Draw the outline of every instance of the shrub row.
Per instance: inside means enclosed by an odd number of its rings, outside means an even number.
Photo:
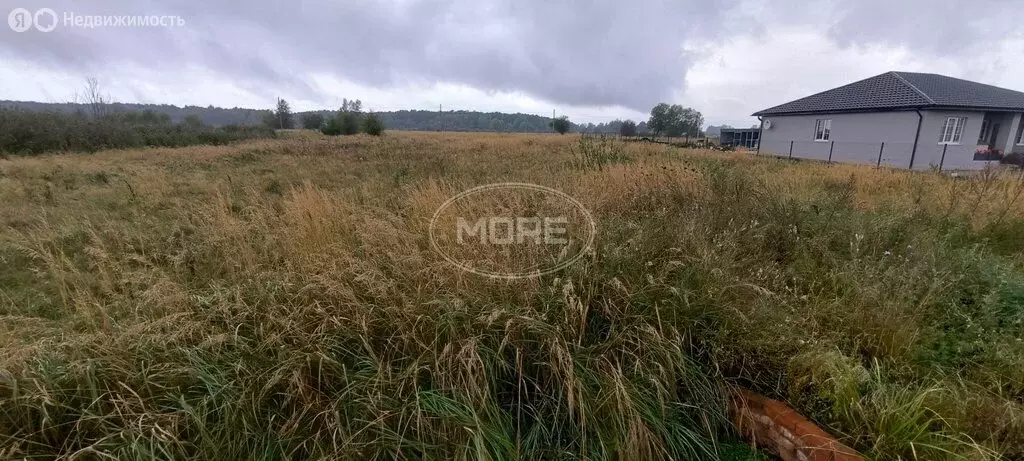
[[[244,139],[268,137],[275,137],[274,131],[266,127],[231,125],[216,127],[203,125],[197,118],[180,123],[171,123],[168,117],[150,113],[121,113],[92,117],[81,114],[0,109],[0,153],[12,155],[35,155],[47,152],[64,151],[94,152],[99,150],[117,148],[133,148],[149,146],[162,147],[177,147],[200,144],[218,145]]]
[[[348,111],[339,111],[337,115],[328,119],[321,129],[322,133],[329,136],[348,135],[352,135],[357,134],[361,131],[367,134],[375,136],[380,136],[384,130],[383,120],[377,114],[362,114],[358,112]]]

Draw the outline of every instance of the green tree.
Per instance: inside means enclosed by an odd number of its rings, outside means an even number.
[[[651,109],[650,117],[647,123],[647,129],[652,132],[658,137],[669,129],[670,121],[670,115],[669,113],[671,106],[666,103],[660,103]]]
[[[342,102],[341,112],[352,112],[357,113],[361,112],[362,104],[361,100],[349,100],[343,97],[343,104]]]
[[[193,131],[200,130],[204,125],[201,119],[198,115],[192,114],[185,117],[182,123],[186,129]]]
[[[681,116],[682,134],[686,136],[695,137],[700,137],[704,121],[703,115],[698,111],[692,108],[683,108]]]
[[[665,135],[672,137],[676,137],[683,136],[686,130],[686,125],[684,119],[684,110],[682,106],[678,105],[671,105],[667,112],[667,123],[665,129]]]
[[[564,134],[568,132],[571,127],[571,123],[567,116],[562,116],[552,120],[550,123],[550,127],[555,131],[560,134]]]
[[[651,115],[646,128],[658,135],[664,135],[676,137],[683,136],[699,136],[704,120],[700,112],[691,108],[685,108],[680,105],[670,105],[666,103],[661,103],[651,109]]]
[[[362,104],[361,100],[351,100],[343,99],[343,103],[339,115],[339,125],[341,129],[341,134],[346,135],[354,135],[359,133],[362,129],[362,117],[361,112]]]
[[[276,129],[278,125],[276,114],[272,110],[267,110],[262,112],[261,117],[261,124],[268,128]]]
[[[382,119],[377,114],[369,114],[364,116],[362,122],[363,128],[363,132],[369,135],[378,136],[382,135],[385,127]]]
[[[320,131],[324,134],[333,136],[342,135],[354,135],[363,130],[362,115],[360,112],[362,104],[359,100],[351,100],[344,99],[341,107],[335,116],[328,120]],[[381,131],[383,131],[383,123],[381,123]]]
[[[276,110],[274,116],[276,124],[275,128],[280,129],[290,129],[294,128],[294,121],[290,107],[286,100],[280,98],[278,101]]]
[[[340,117],[336,116],[328,119],[321,128],[321,132],[325,135],[332,136],[337,136],[342,134],[342,130],[339,118]]]
[[[341,112],[338,116],[338,120],[342,135],[353,135],[358,134],[361,130],[361,117],[359,113],[355,112]]]
[[[626,120],[620,125],[620,129],[619,131],[621,136],[625,136],[630,137],[637,135],[637,123],[631,120]]]
[[[318,130],[322,128],[325,122],[325,117],[321,113],[311,112],[310,113],[306,113],[301,116],[301,124],[304,129],[309,129]]]

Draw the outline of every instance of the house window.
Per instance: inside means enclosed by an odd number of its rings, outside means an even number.
[[[978,141],[978,145],[985,144],[989,144],[990,138],[991,138],[993,125],[990,120],[986,119],[982,121],[982,126]]]
[[[962,136],[963,129],[967,119],[966,117],[947,117],[940,134],[940,139],[939,144],[959,144]]]
[[[830,141],[831,119],[816,119],[815,135],[814,140],[817,141]]]
[[[1018,132],[1017,137],[1016,144],[1024,146],[1024,123],[1022,123],[1022,124],[1019,131]]]

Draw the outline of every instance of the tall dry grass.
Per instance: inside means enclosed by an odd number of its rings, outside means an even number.
[[[707,459],[723,456],[731,436],[724,410],[724,390],[739,383],[785,399],[875,459],[993,459],[1024,456],[1024,283],[1020,263],[1024,219],[1019,172],[992,170],[962,178],[843,165],[804,163],[644,144],[621,144],[559,136],[393,132],[384,138],[296,136],[226,146],[112,151],[86,156],[48,156],[0,161],[0,340],[0,452],[8,456],[156,458],[371,458],[494,459],[550,458]],[[427,230],[432,215],[449,197],[476,185],[507,181],[530,182],[562,190],[585,204],[599,224],[593,253],[560,273],[521,282],[495,281],[458,270],[432,251]]]

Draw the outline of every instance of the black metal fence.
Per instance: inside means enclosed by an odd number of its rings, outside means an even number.
[[[791,140],[783,142],[762,143],[759,153],[801,159],[807,159],[834,162],[897,166],[908,167],[913,151],[913,143],[856,142],[818,141],[801,141]]]
[[[581,136],[595,138],[607,138],[628,141],[645,141],[669,144],[674,144],[678,145],[683,144],[704,144],[711,143],[713,138],[686,136],[675,137],[665,136],[658,136],[648,133],[639,134],[631,136],[626,136],[616,133],[581,133]]]
[[[981,150],[975,144],[942,144],[920,141],[916,147],[913,142],[875,142],[787,140],[783,141],[760,140],[751,147],[760,155],[819,161],[830,163],[850,163],[906,169],[923,170],[936,169],[940,171],[945,170],[978,169],[980,161],[1024,165],[1024,154],[1013,157]],[[599,137],[617,139],[625,141],[645,141],[677,146],[726,150],[731,148],[719,146],[717,138],[671,137],[647,135],[628,136],[608,133],[583,133],[584,137]]]
[[[1006,160],[1002,155],[983,151],[973,144],[943,144],[921,141],[916,146],[911,142],[861,142],[839,141],[789,141],[763,143],[758,153],[796,159],[807,159],[829,162],[867,164],[917,170],[934,169],[941,171],[945,169],[977,169],[979,161],[998,162]]]

